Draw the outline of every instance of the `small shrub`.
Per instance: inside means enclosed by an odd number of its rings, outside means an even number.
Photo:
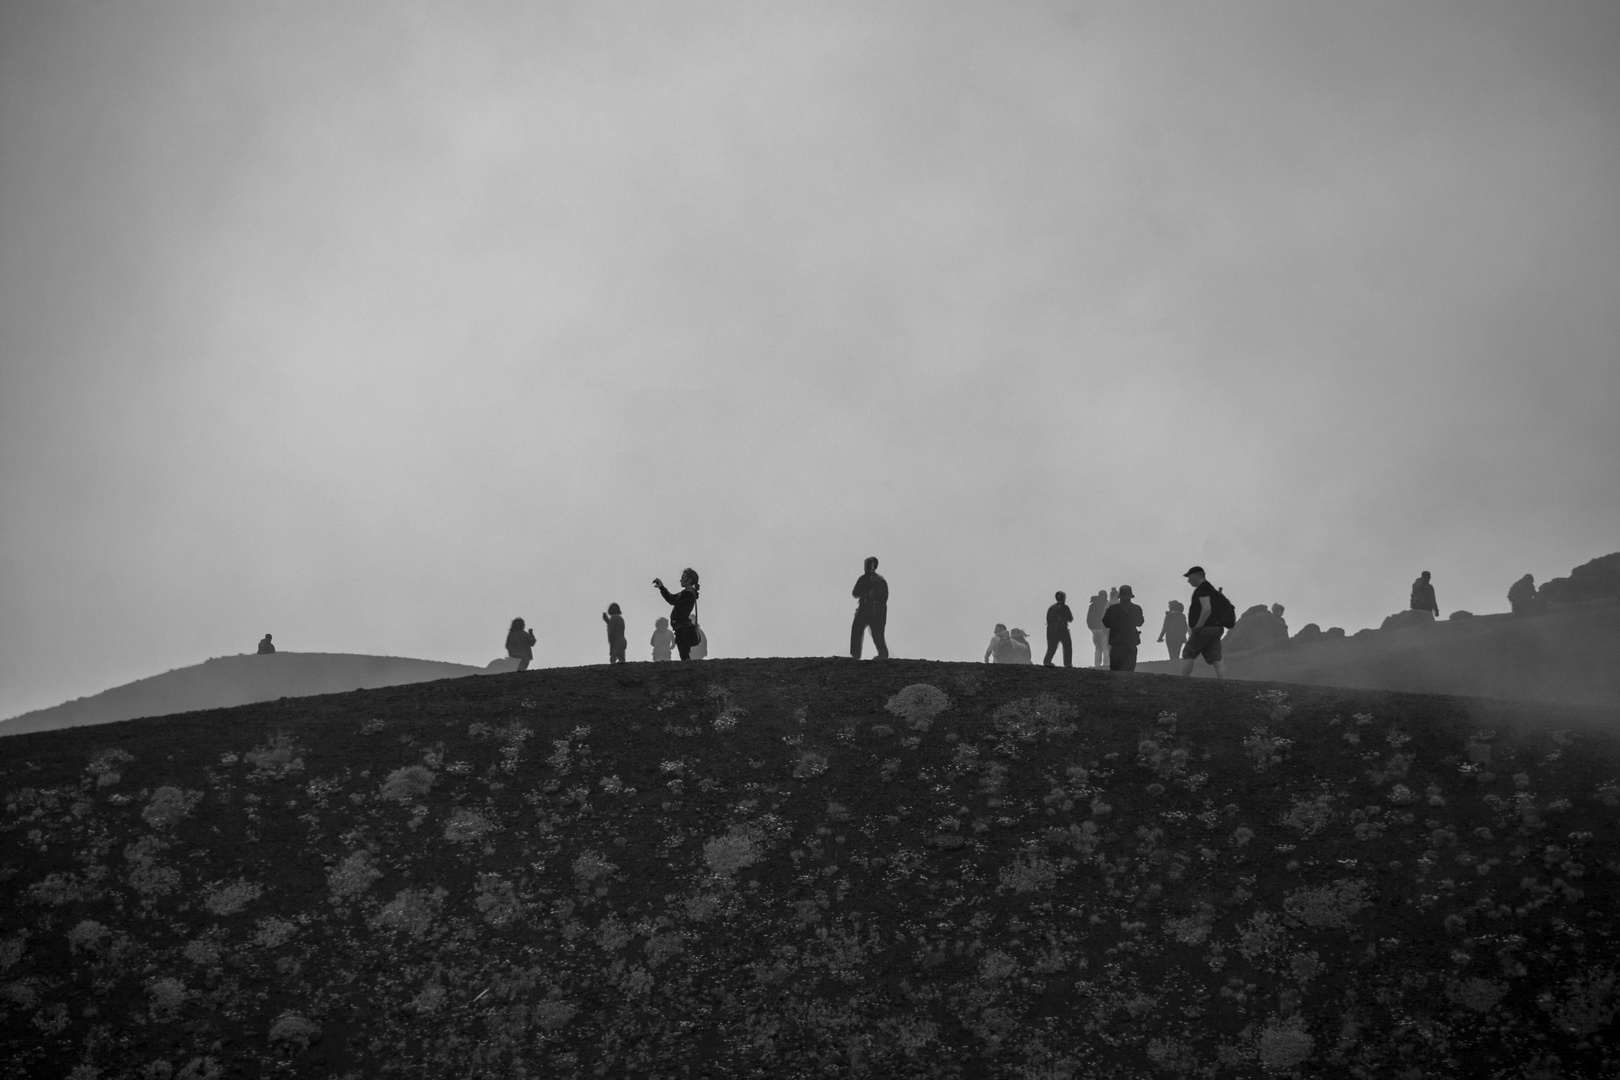
[[[352,899],[364,893],[383,874],[372,865],[370,852],[358,851],[350,855],[337,865],[328,869],[327,874],[330,898],[334,903]]]
[[[1310,1059],[1314,1044],[1302,1017],[1296,1015],[1283,1019],[1273,1019],[1260,1030],[1257,1037],[1257,1050],[1260,1063],[1268,1072],[1289,1072]]]
[[[280,779],[303,770],[302,748],[296,746],[287,735],[277,734],[261,746],[257,747],[243,755],[244,759],[254,767],[249,779],[260,780],[271,780]]]
[[[929,730],[935,717],[950,707],[950,697],[934,686],[924,683],[918,683],[907,686],[887,700],[885,707],[888,712],[906,721],[913,730],[924,731]]]
[[[181,821],[202,797],[202,792],[186,791],[170,786],[163,786],[154,791],[142,813],[143,821],[155,828],[169,828]]]
[[[385,779],[379,787],[379,797],[385,800],[401,802],[412,802],[429,793],[435,780],[435,772],[421,765],[410,765],[393,771]]]
[[[578,887],[582,890],[589,888],[618,871],[619,867],[594,850],[587,850],[577,857],[572,864],[572,870]]]
[[[111,932],[106,926],[94,920],[85,919],[79,922],[67,934],[71,954],[76,955],[81,952],[95,954],[100,952]]]
[[[258,884],[239,879],[235,882],[221,886],[210,891],[204,900],[204,907],[214,915],[223,917],[237,913],[261,895],[264,889]]]
[[[1348,929],[1353,918],[1372,903],[1367,897],[1369,887],[1366,881],[1358,879],[1341,879],[1322,887],[1297,890],[1284,898],[1283,905],[1285,912],[1296,921],[1311,928]]]
[[[300,1052],[319,1039],[321,1030],[317,1024],[302,1015],[292,1012],[285,1012],[272,1025],[267,1036],[271,1044],[279,1048]]]
[[[148,1006],[151,1017],[157,1022],[166,1022],[176,1020],[189,995],[187,989],[180,980],[170,977],[160,977],[148,983]]]
[[[443,834],[444,838],[453,842],[465,843],[477,840],[494,830],[495,826],[481,814],[471,809],[461,808],[454,811],[446,824]]]

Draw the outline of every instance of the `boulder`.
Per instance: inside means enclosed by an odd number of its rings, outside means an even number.
[[[1475,617],[1472,612],[1465,610],[1458,610],[1450,614],[1449,620],[1453,621]]]
[[[1572,603],[1608,599],[1620,599],[1620,551],[1591,560],[1573,569],[1569,577],[1555,578],[1544,582],[1536,592],[1537,599],[1549,603]]]
[[[1274,648],[1287,642],[1289,637],[1286,621],[1282,617],[1280,604],[1270,608],[1262,604],[1250,607],[1240,616],[1235,625],[1225,636],[1223,648],[1231,652],[1251,652]]]
[[[1427,626],[1432,625],[1435,621],[1433,614],[1428,611],[1415,609],[1408,609],[1396,613],[1384,619],[1379,628],[1381,630],[1393,630]]]

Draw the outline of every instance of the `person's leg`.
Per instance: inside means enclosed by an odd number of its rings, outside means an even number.
[[[530,662],[529,658],[519,658],[519,665],[517,669],[520,672],[525,670]]]
[[[868,614],[868,624],[878,659],[887,659],[889,655],[886,643],[885,633],[886,627],[886,606],[871,609]]]
[[[1064,668],[1072,668],[1073,643],[1069,630],[1064,628],[1060,636],[1060,643],[1062,648],[1063,664]]]
[[[1106,630],[1099,629],[1092,631],[1094,647],[1094,657],[1093,666],[1099,668],[1105,666],[1106,660]]]
[[[1137,647],[1133,646],[1129,646],[1119,651],[1122,653],[1121,666],[1117,669],[1122,671],[1133,672],[1136,670],[1137,658]]]
[[[1212,661],[1211,665],[1214,669],[1217,679],[1224,679],[1224,669],[1222,661]]]
[[[854,659],[861,659],[864,643],[864,635],[867,624],[866,612],[863,608],[858,607],[853,617],[850,642],[850,656]]]
[[[1123,667],[1124,659],[1124,653],[1122,649],[1111,647],[1109,654],[1109,671],[1118,671],[1127,670]]]
[[[1043,666],[1053,667],[1053,658],[1059,646],[1060,638],[1055,628],[1048,627],[1047,632],[1047,649],[1042,662]]]

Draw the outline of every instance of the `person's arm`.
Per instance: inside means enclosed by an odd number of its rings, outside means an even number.
[[[1192,629],[1202,628],[1212,615],[1213,605],[1207,595],[1195,590],[1193,601],[1200,608],[1197,621],[1190,625]]]
[[[997,639],[993,636],[984,654],[983,661],[989,663],[997,643]]]
[[[864,587],[867,578],[863,574],[856,582],[851,593],[852,597],[858,600],[863,599]]]
[[[671,594],[667,588],[659,581],[656,586],[666,602],[672,605],[677,604],[678,596],[675,594]]]

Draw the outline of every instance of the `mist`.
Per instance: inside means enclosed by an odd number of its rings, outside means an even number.
[[[1284,602],[1293,625],[1377,626],[1428,568],[1443,610],[1502,611],[1513,579],[1550,577],[1620,546],[1620,427],[1620,10],[1609,4],[860,5],[404,4],[7,3],[0,17],[0,717],[253,646],[268,631],[284,651],[370,653],[484,665],[517,615],[537,630],[536,666],[606,662],[599,611],[622,604],[634,661],[664,608],[649,582],[698,568],[713,656],[832,655],[844,651],[862,559],[876,554],[891,590],[887,641],[896,656],[975,660],[996,621],[1037,632],[1050,597],[1131,583],[1151,623],[1195,562],[1238,604]]]

